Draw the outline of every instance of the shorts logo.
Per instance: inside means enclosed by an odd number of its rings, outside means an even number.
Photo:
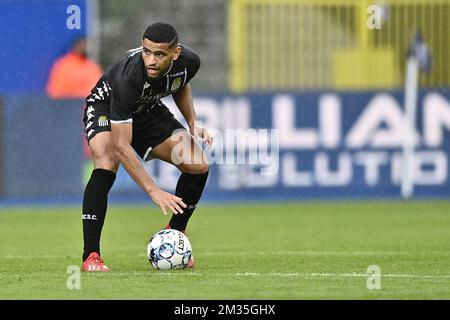
[[[98,122],[99,126],[108,126],[109,122],[106,116],[100,116]]]
[[[171,91],[175,91],[175,90],[179,89],[179,88],[181,84],[181,77],[176,77],[178,78],[175,78],[173,82],[171,87]]]

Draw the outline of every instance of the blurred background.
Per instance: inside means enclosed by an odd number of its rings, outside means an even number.
[[[1,0],[0,5],[0,27],[2,31],[0,48],[0,203],[63,203],[80,201],[86,180],[92,169],[81,123],[84,98],[103,71],[123,57],[128,49],[140,46],[143,32],[149,24],[159,21],[170,22],[178,30],[180,42],[189,46],[201,56],[201,69],[191,83],[197,115],[205,127],[223,132],[227,129],[275,129],[279,139],[266,143],[272,154],[270,163],[241,163],[213,164],[204,197],[205,201],[235,201],[388,198],[445,198],[449,196],[450,64],[450,0],[216,0],[126,1],[112,0]],[[111,192],[113,201],[127,202],[146,201],[146,197],[122,169]],[[154,161],[144,165],[162,188],[173,191],[179,174],[176,168]],[[170,97],[164,102],[180,117]],[[266,167],[277,168],[272,174],[261,174]],[[243,151],[247,156],[253,151],[250,145]],[[405,112],[412,105],[412,113]],[[237,148],[231,153],[243,152]]]

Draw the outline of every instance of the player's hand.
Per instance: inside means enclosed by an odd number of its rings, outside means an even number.
[[[211,149],[213,142],[213,138],[210,134],[207,129],[196,125],[192,125],[194,126],[190,126],[189,130],[190,132],[194,137],[195,138],[201,140],[202,143],[206,143],[210,149]]]
[[[153,202],[159,206],[160,206],[165,216],[166,214],[167,216],[167,212],[166,208],[169,208],[174,214],[178,214],[178,213],[182,214],[183,212],[182,208],[186,208],[187,206],[182,200],[182,199],[176,196],[162,190],[158,188],[149,194]]]

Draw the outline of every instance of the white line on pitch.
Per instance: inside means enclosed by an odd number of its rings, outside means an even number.
[[[225,276],[248,277],[256,276],[269,277],[361,277],[366,278],[370,276],[370,274],[358,273],[255,273],[251,272],[239,273],[212,273],[184,272],[180,270],[165,272],[158,271],[140,272],[120,272],[98,273],[94,274],[97,275],[124,276],[141,275],[154,276],[152,275],[163,276],[195,276],[212,275]],[[400,278],[450,278],[450,275],[424,275],[402,274],[380,274],[381,277]]]
[[[248,273],[236,273],[235,276],[269,276],[292,277],[363,277],[365,278],[371,275],[370,274],[358,273],[252,273]],[[404,278],[450,278],[450,275],[422,275],[400,274],[380,274],[381,277]]]
[[[189,276],[215,276],[248,277],[299,277],[297,278],[316,277],[345,278],[345,277],[366,278],[370,276],[370,274],[358,273],[278,273],[255,273],[251,272],[237,273],[212,273],[208,272],[204,273],[192,272],[183,272],[182,270],[164,271],[158,271],[150,270],[147,272],[117,272],[113,271],[106,273],[83,273],[84,275],[91,276],[98,276],[102,277],[106,276],[110,277],[119,276],[169,276],[167,277],[176,276],[180,276],[184,277]],[[383,278],[414,278],[425,279],[429,278],[442,279],[450,279],[450,275],[429,275],[407,274],[379,274]],[[48,277],[48,273],[39,273],[17,274],[0,273],[0,276],[7,277],[32,277],[41,276]],[[57,271],[55,274],[59,274]]]
[[[200,254],[205,255],[213,255],[211,256],[220,255],[313,255],[322,256],[327,255],[332,256],[336,256],[343,255],[341,256],[362,255],[390,255],[409,254],[413,254],[412,252],[404,251],[397,251],[399,252],[391,251],[338,251],[273,251],[239,252],[222,252],[218,251],[216,252],[205,252]],[[431,254],[428,251],[427,254]]]

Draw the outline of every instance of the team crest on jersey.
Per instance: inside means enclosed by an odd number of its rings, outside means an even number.
[[[100,126],[108,126],[109,123],[107,117],[105,116],[100,116],[98,120],[99,127]]]
[[[171,87],[171,91],[175,91],[180,88],[181,82],[181,77],[176,77],[178,78],[175,78],[173,82]]]

